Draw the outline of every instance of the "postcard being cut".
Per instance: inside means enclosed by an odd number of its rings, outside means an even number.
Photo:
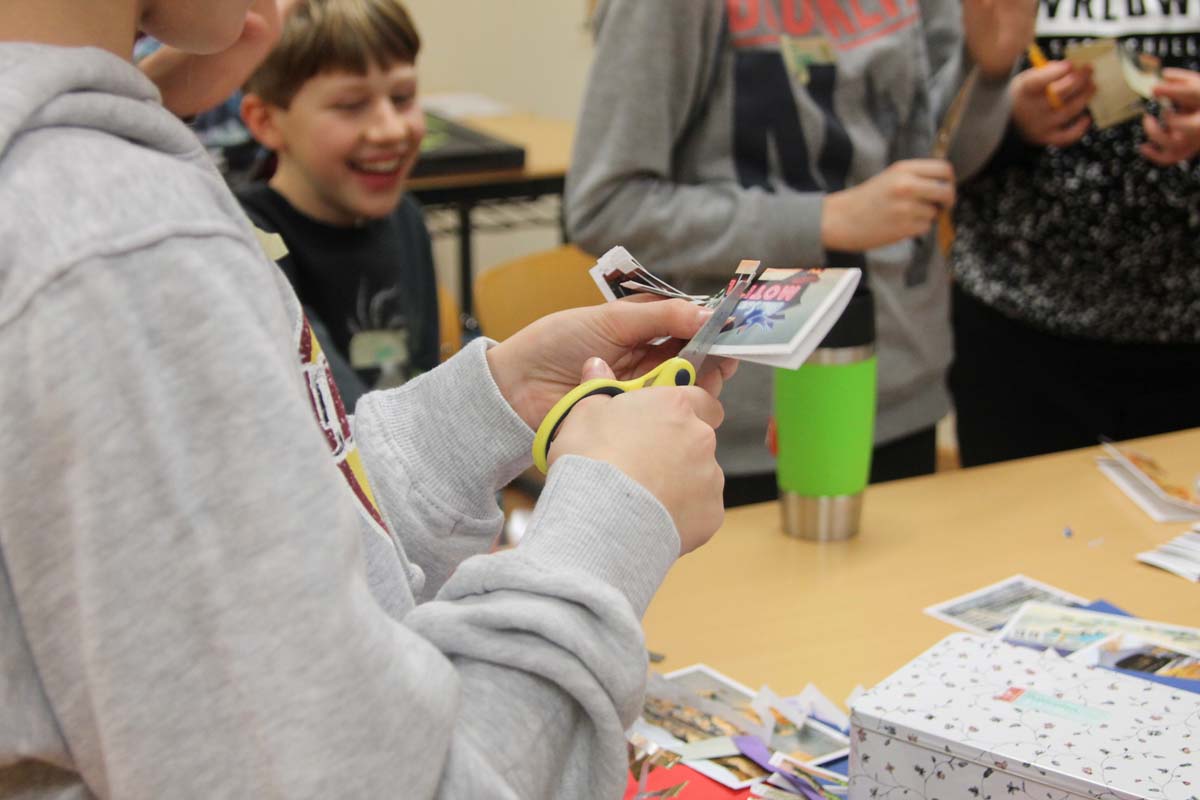
[[[751,272],[755,277],[710,351],[712,355],[791,369],[797,369],[819,344],[843,312],[861,278],[860,269],[838,269],[762,268],[758,261],[742,261],[737,274]],[[724,295],[724,290],[711,296],[686,294],[654,275],[642,265],[623,247],[614,247],[601,257],[589,273],[607,300],[614,300],[634,294],[652,294],[670,298],[681,298],[706,307],[715,307]]]

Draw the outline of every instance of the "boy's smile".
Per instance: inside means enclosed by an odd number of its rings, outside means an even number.
[[[416,160],[425,130],[424,116],[417,99],[416,69],[412,63],[397,63],[385,69],[372,64],[364,75],[340,71],[320,73],[303,84],[287,109],[272,107],[270,113],[277,137],[279,166],[270,184],[301,211],[318,220],[337,225],[352,224],[361,219],[387,216],[396,206],[404,190],[406,178]]]

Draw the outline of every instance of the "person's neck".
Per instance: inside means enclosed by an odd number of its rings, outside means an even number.
[[[0,41],[22,41],[65,46],[91,46],[103,48],[127,60],[131,58],[139,14],[139,3],[135,0],[89,0],[86,4],[76,0],[3,0],[0,4]]]
[[[268,182],[269,186],[286,200],[295,209],[311,219],[329,226],[345,228],[359,227],[365,221],[350,216],[337,209],[330,207],[315,196],[305,178],[299,174],[299,170],[284,156],[280,155],[276,171]]]

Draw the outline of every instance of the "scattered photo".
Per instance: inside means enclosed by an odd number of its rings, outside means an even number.
[[[1200,629],[1074,608],[1030,602],[1002,629],[1001,636],[1010,643],[1040,648],[1052,648],[1063,654],[1074,653],[1118,634],[1134,635],[1144,641],[1179,651],[1200,652]]]
[[[974,633],[991,634],[999,632],[1026,602],[1034,601],[1062,606],[1075,607],[1086,605],[1089,601],[1081,597],[1025,576],[1018,574],[997,583],[925,609],[925,613]]]
[[[727,741],[732,737],[745,733],[748,723],[738,719],[735,712],[723,713],[719,704],[660,681],[651,680],[643,708],[642,719],[647,727],[666,734],[667,739],[657,738],[643,727],[639,733],[677,752],[684,751],[687,746],[715,739]],[[686,762],[688,766],[728,787],[736,789],[744,788],[766,777],[767,772],[750,759],[741,754]]]
[[[1086,665],[1135,671],[1165,677],[1200,680],[1200,654],[1153,643],[1131,634],[1116,634],[1072,655],[1071,659]]]
[[[756,702],[760,694],[707,666],[700,664],[685,668],[665,676],[669,682],[701,697],[727,706],[762,728],[771,723],[773,727],[769,743],[773,751],[783,753],[798,761],[814,764],[822,764],[842,758],[848,753],[849,739],[838,730],[794,712],[781,698],[768,703]],[[763,721],[756,707],[769,708],[772,719]],[[759,731],[744,731],[755,734]]]

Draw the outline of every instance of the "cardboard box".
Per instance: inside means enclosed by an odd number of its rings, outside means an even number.
[[[969,634],[952,634],[855,701],[852,710],[849,800],[876,798],[943,800],[1000,800],[1004,798],[1063,800],[1102,798],[1106,800],[1197,800],[1200,796],[1200,696],[1098,668],[1081,667],[1050,652],[1044,653]]]

